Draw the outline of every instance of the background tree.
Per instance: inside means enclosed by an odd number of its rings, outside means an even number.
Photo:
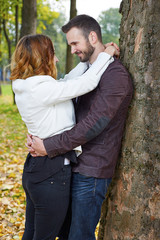
[[[121,16],[117,8],[110,8],[109,10],[105,11],[102,12],[99,16],[98,21],[101,27],[102,31],[102,38],[104,43],[114,41],[112,42],[117,42],[115,43],[119,44],[119,29],[121,20]]]
[[[2,0],[0,2],[0,66],[1,80],[3,74],[5,81],[6,79],[7,73],[9,73],[9,66],[13,49],[15,47],[18,37],[18,8],[19,0],[12,0],[8,1]],[[16,28],[16,32],[15,30]],[[3,52],[2,50],[3,48]]]
[[[24,36],[24,35],[31,34],[36,34],[37,18],[37,0],[23,0],[22,13],[22,24],[21,29],[20,38]]]
[[[159,172],[160,166],[159,162],[160,156],[160,146],[159,131],[160,127],[159,114],[160,82],[160,51],[158,50],[160,47],[160,1],[149,1],[141,0],[133,1],[123,0],[121,6],[120,11],[122,14],[122,20],[120,30],[120,39],[121,57],[122,61],[129,71],[133,79],[135,89],[132,104],[130,109],[125,133],[120,161],[112,185],[112,187],[103,206],[101,226],[100,228],[99,239],[108,240],[133,240],[158,240],[160,237],[160,197]]]
[[[66,65],[66,73],[68,73],[73,67],[73,54],[71,54],[71,48],[68,44],[67,46],[67,50]],[[70,19],[71,19],[77,15],[76,2],[76,0],[70,0]]]
[[[1,0],[0,5],[0,16],[1,22],[0,20],[1,25],[1,29],[3,29],[3,36],[1,35],[1,41],[0,43],[2,48],[3,44],[3,37],[4,36],[5,39],[7,44],[8,52],[8,58],[6,64],[9,64],[10,62],[11,55],[12,53],[12,49],[15,44],[12,44],[16,42],[16,40],[15,35],[17,38],[17,35],[15,34],[13,34],[16,23],[15,19],[18,18],[18,11],[17,13],[18,7],[18,0],[14,0],[10,1]],[[2,31],[1,32],[2,34]]]
[[[19,38],[19,3],[18,5],[19,1],[17,1],[17,4],[15,6],[15,47],[17,43]]]

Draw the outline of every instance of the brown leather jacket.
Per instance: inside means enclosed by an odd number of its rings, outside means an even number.
[[[64,153],[71,150],[77,146],[82,145],[82,153],[78,158],[78,164],[72,167],[74,172],[79,172],[82,174],[99,178],[109,178],[113,176],[117,160],[119,155],[125,122],[129,105],[131,101],[133,90],[132,81],[128,73],[119,60],[116,59],[107,69],[102,76],[99,85],[95,90],[78,98],[78,101],[75,106],[77,125],[70,130],[63,133],[44,140],[44,144],[49,157],[53,157]]]

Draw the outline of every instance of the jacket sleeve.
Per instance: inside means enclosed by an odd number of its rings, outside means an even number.
[[[71,79],[67,81],[57,81],[54,79],[45,82],[41,82],[32,90],[34,90],[33,95],[35,99],[39,99],[40,102],[44,105],[51,106],[51,105],[66,101],[75,98],[93,90],[98,84],[100,80],[101,76],[104,72],[108,65],[114,61],[113,57],[106,53],[100,53],[97,59],[87,71],[82,75]]]
[[[72,69],[69,73],[64,76],[64,78],[61,78],[57,81],[65,81],[70,80],[81,75],[87,70],[88,66],[88,62],[80,62],[76,67]]]
[[[53,157],[60,154],[64,154],[66,152],[71,150],[77,146],[82,145],[91,140],[100,134],[107,127],[110,122],[114,117],[124,99],[130,91],[130,88],[128,82],[129,77],[127,73],[120,68],[116,67],[113,67],[107,70],[107,74],[104,74],[101,80],[94,99],[89,112],[87,116],[73,127],[71,130],[63,132],[63,133],[44,140],[44,145],[46,149],[47,153],[49,157]]]

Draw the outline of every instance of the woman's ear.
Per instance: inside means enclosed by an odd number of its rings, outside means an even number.
[[[96,32],[92,31],[91,31],[89,35],[89,40],[91,44],[95,44],[97,41],[98,40]]]

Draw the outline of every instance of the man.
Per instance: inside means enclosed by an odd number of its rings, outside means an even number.
[[[72,189],[72,219],[68,238],[63,237],[59,239],[80,240],[95,240],[95,229],[100,217],[101,211],[101,206],[106,194],[108,186],[113,176],[121,145],[122,136],[128,108],[132,97],[132,83],[129,74],[119,60],[115,59],[104,73],[97,88],[91,92],[82,96],[75,100],[75,107],[77,122],[76,126],[70,130],[42,141],[35,137],[33,137],[32,147],[37,154],[43,155],[47,154],[52,157],[62,154],[71,150],[77,146],[82,145],[82,153],[78,158],[78,164],[73,166]],[[104,50],[104,46],[102,42],[101,31],[100,27],[96,20],[89,16],[85,15],[78,15],[61,28],[66,35],[68,43],[71,47],[72,54],[77,54],[82,62],[89,61],[90,65],[95,61],[99,53]]]

